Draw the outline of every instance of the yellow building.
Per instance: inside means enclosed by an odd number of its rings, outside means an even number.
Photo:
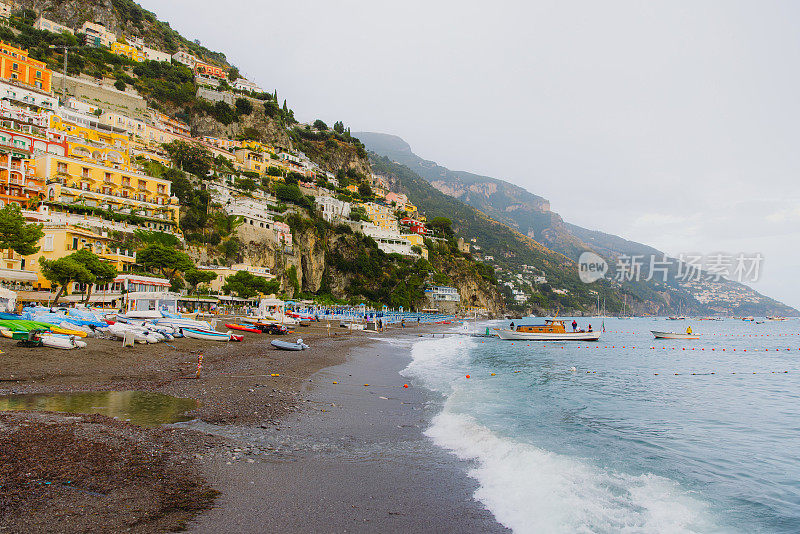
[[[118,41],[111,43],[111,52],[115,54],[123,56],[138,62],[145,61],[147,58],[145,52],[127,43]]]
[[[34,159],[35,175],[46,181],[46,202],[55,203],[54,207],[69,210],[70,204],[99,208],[121,214],[129,214],[147,218],[147,227],[151,229],[178,232],[179,200],[171,195],[171,181],[164,179],[152,177],[128,170],[122,170],[86,160],[49,154]]]
[[[403,234],[402,237],[412,246],[419,246],[423,252],[421,254],[423,258],[428,259],[428,250],[424,244],[424,238],[421,234],[411,233],[409,234]]]
[[[236,161],[234,162],[234,166],[237,170],[255,172],[263,175],[266,170],[268,165],[264,153],[244,148],[240,148],[235,150]]]
[[[53,115],[50,122],[51,130],[64,133],[68,144],[68,155],[74,158],[103,164],[117,169],[126,170],[130,169],[129,148],[129,135],[119,129],[115,130],[107,125],[105,129],[100,127],[101,123],[96,120],[87,126]]]
[[[382,229],[388,231],[398,231],[398,223],[395,217],[393,208],[388,206],[370,202],[361,204],[364,208],[371,221],[377,225]]]
[[[38,243],[40,250],[36,253],[19,259],[19,268],[36,272],[38,279],[33,289],[42,290],[51,289],[51,283],[41,275],[39,260],[43,258],[50,260],[60,259],[78,250],[87,249],[113,264],[119,272],[126,272],[130,271],[135,262],[135,256],[129,252],[108,248],[110,238],[73,225],[66,225],[45,223],[43,229],[44,234]]]

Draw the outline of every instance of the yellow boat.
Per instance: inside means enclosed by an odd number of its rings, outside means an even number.
[[[57,326],[53,326],[49,329],[54,333],[72,335],[77,336],[82,338],[87,336],[87,333],[81,330],[76,330],[68,329]]]

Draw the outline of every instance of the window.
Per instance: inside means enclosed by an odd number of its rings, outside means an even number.
[[[36,71],[36,78],[41,78],[42,76],[42,72],[40,71]]]
[[[12,68],[14,70],[19,70],[19,64],[17,63],[13,63]]]
[[[58,162],[57,165],[57,172],[62,173],[67,173],[67,165],[66,163]]]
[[[43,251],[52,251],[54,250],[53,243],[54,236],[50,235],[51,236],[45,236]]]

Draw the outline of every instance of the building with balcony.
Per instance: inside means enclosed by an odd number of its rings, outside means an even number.
[[[74,31],[70,27],[57,23],[46,18],[40,15],[34,24],[34,28],[40,30],[47,31],[58,34],[61,33],[65,33],[74,34]]]
[[[131,44],[125,43],[127,42],[113,41],[110,47],[112,53],[125,57],[138,62],[144,61],[147,59],[143,51],[139,48]]]
[[[424,291],[427,297],[434,302],[460,302],[460,296],[457,289],[453,287],[443,286],[429,286],[424,289]]]
[[[323,219],[331,223],[339,221],[348,220],[350,215],[351,207],[351,203],[337,199],[331,196],[315,196],[315,202],[322,214]]]
[[[85,44],[89,46],[98,47],[110,47],[117,39],[116,34],[108,30],[103,24],[87,21],[81,27],[78,32],[84,34],[86,38]]]
[[[77,206],[102,209],[106,211],[138,217],[142,219],[141,226],[150,229],[178,233],[179,200],[171,194],[171,181],[164,179],[152,177],[129,170],[115,168],[85,159],[48,154],[35,159],[35,176],[46,181],[45,201],[56,210],[68,210]]]
[[[103,124],[98,118],[68,111],[62,108],[58,114],[51,117],[51,130],[57,132],[63,132],[68,143],[67,155],[74,158],[100,163],[113,168],[125,170],[130,169],[129,148],[129,137],[126,130]]]
[[[0,77],[22,85],[30,87],[45,93],[51,93],[52,72],[45,63],[32,59],[28,55],[28,51],[0,41]]]
[[[240,148],[235,150],[235,156],[236,160],[234,164],[235,168],[242,171],[256,172],[260,174],[266,173],[268,156],[265,157],[265,154],[259,151],[255,151],[245,148]]]
[[[0,100],[7,101],[16,104],[37,108],[44,110],[56,110],[58,107],[58,99],[51,94],[43,92],[39,90],[29,86],[9,80],[4,81],[0,79]]]
[[[25,208],[38,202],[45,197],[43,180],[34,176],[34,171],[31,164],[31,152],[7,147],[0,144],[0,207],[13,203]]]
[[[383,229],[390,232],[398,232],[398,223],[394,213],[394,208],[381,204],[370,202],[361,204],[364,208],[371,221]]]
[[[195,60],[194,71],[195,75],[217,79],[227,79],[228,72],[225,68],[200,61],[201,60]]]
[[[171,133],[189,137],[191,136],[191,130],[189,125],[184,122],[160,112],[151,109],[150,115],[153,122],[156,127]]]
[[[169,53],[160,51],[155,49],[145,46],[141,49],[146,59],[152,61],[171,62],[172,57]]]
[[[103,124],[127,131],[129,134],[143,138],[145,138],[147,131],[147,124],[144,120],[138,119],[119,113],[111,111],[106,111],[99,117],[99,122]]]
[[[253,92],[262,93],[263,89],[255,83],[251,81],[244,78],[239,78],[232,83],[232,87],[237,90],[249,92]]]
[[[198,61],[196,57],[184,51],[179,51],[172,55],[172,59],[178,63],[180,63],[188,67],[194,71],[196,65]]]
[[[276,237],[276,241],[281,242],[285,244],[285,246],[292,247],[292,235],[291,230],[288,224],[281,222],[273,222],[273,228]]]

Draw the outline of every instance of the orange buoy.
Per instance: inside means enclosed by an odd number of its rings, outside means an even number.
[[[408,384],[404,384],[403,387],[403,388],[407,388],[409,387]]]
[[[466,376],[467,379],[471,378],[471,377],[468,373]]]

